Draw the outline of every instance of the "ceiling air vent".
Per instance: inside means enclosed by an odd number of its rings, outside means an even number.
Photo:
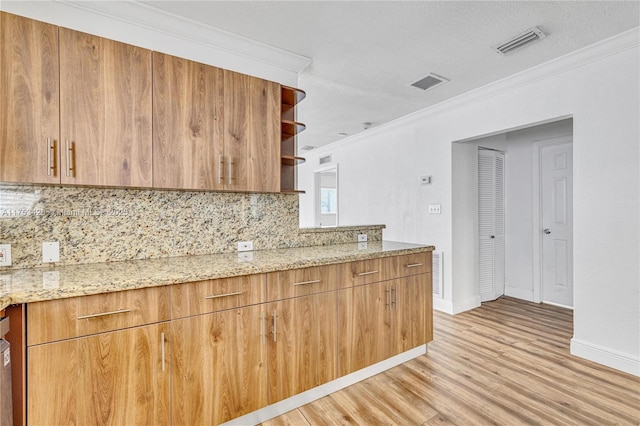
[[[546,34],[541,30],[537,27],[532,27],[534,28],[529,29],[524,32],[517,35],[508,40],[497,45],[492,48],[502,55],[510,53],[515,50],[530,44],[536,41],[546,38]]]
[[[321,157],[319,160],[319,164],[324,164],[329,163],[333,160],[332,159],[331,155],[326,155],[328,156]]]
[[[306,145],[299,149],[302,150],[307,151],[312,150],[316,147],[314,146]]]
[[[449,80],[445,78],[432,73],[424,78],[410,85],[423,90],[429,89],[442,83],[448,82]]]

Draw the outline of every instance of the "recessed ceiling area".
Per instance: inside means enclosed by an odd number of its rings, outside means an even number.
[[[307,92],[307,98],[298,106],[298,119],[307,125],[307,130],[299,136],[298,146],[319,147],[351,135],[364,131],[362,123],[368,122],[374,127],[517,73],[640,25],[640,2],[634,1],[324,1],[145,1],[146,5],[282,49],[312,58],[312,64],[299,74],[299,87]],[[538,27],[547,37],[506,55],[496,54],[495,46],[533,27]],[[410,85],[432,73],[446,77],[449,81],[424,91]]]

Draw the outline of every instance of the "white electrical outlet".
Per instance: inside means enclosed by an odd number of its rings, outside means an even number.
[[[252,251],[253,249],[253,241],[240,241],[242,242],[238,242],[238,251],[241,252],[248,251]]]
[[[51,263],[59,261],[59,242],[43,242],[42,247],[43,263]]]
[[[1,244],[0,247],[0,266],[11,266],[12,262],[11,255],[11,245],[9,244]]]
[[[420,176],[420,184],[423,185],[430,185],[432,182],[432,176]]]
[[[357,239],[358,242],[367,242],[367,234],[358,234]]]
[[[431,204],[433,205],[429,205],[428,210],[429,214],[441,214],[441,205],[439,204]]]

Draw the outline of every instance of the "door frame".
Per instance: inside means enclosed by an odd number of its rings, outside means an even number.
[[[533,301],[536,303],[542,303],[542,236],[541,232],[542,216],[542,198],[541,185],[542,171],[541,154],[543,148],[556,145],[573,144],[573,134],[568,134],[547,139],[534,141],[532,145],[533,153],[532,157],[533,179],[532,178],[533,186],[532,190],[533,198],[532,202],[533,208],[533,239]],[[574,172],[572,167],[572,177]],[[575,291],[575,282],[574,284],[574,293]]]

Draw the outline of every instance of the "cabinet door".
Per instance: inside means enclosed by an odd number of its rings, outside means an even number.
[[[222,129],[223,125],[223,70],[218,68],[155,52],[153,52],[153,186],[157,188],[198,189],[223,189],[224,166]]]
[[[271,318],[271,332],[269,338],[269,404],[274,403],[328,382],[336,378],[336,355],[337,333],[336,308],[336,292],[329,292],[276,302],[269,304],[269,314]]]
[[[431,297],[426,296],[431,294],[431,274],[420,274],[399,279],[392,282],[392,303],[393,327],[390,356],[396,355],[426,343],[431,340],[427,335],[427,313],[431,313]]]
[[[390,286],[385,282],[338,290],[338,376],[340,377],[383,360],[388,357],[391,334],[391,316],[390,303],[391,299]]]
[[[0,12],[0,114],[0,182],[60,183],[58,150],[59,138],[59,78],[58,55],[58,27],[3,12]]]
[[[151,51],[67,29],[60,28],[60,100],[62,168],[61,173],[62,183],[92,185],[142,187],[152,187],[152,116]]]
[[[172,425],[218,424],[266,406],[266,378],[265,319],[262,313],[263,307],[259,305],[250,307],[191,317],[172,321],[172,334],[176,338],[172,343]]]
[[[224,70],[224,134],[226,177],[228,181],[226,186],[227,190],[269,192],[280,192],[280,88],[279,84],[243,74]]]
[[[27,397],[28,423],[34,425],[69,424],[119,425],[135,424],[140,425],[166,425],[170,423],[169,334],[169,323],[163,323],[29,347],[27,377],[28,388]]]

